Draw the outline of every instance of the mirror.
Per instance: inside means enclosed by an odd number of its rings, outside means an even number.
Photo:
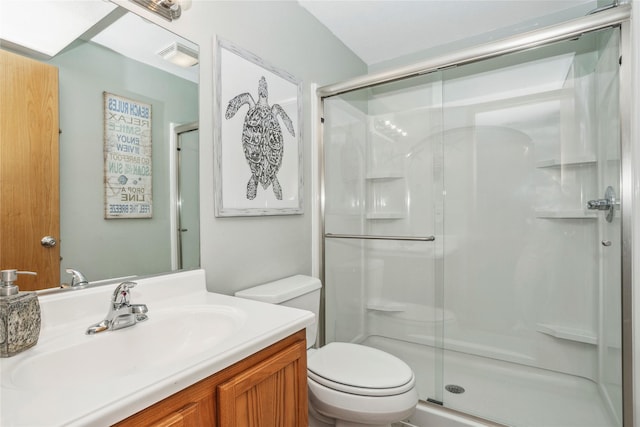
[[[79,270],[91,281],[162,273],[177,269],[181,257],[185,268],[199,267],[198,186],[198,65],[183,67],[172,64],[157,53],[164,51],[165,56],[175,56],[176,52],[197,55],[198,46],[111,3],[95,2],[49,2],[60,7],[67,3],[73,8],[82,8],[89,4],[108,5],[109,10],[93,23],[80,30],[81,35],[49,59],[27,44],[29,56],[57,67],[59,71],[60,166],[60,283],[72,281],[67,268]],[[123,168],[119,188],[107,188],[107,156],[112,155],[117,161],[131,149],[125,146],[107,150],[104,143],[106,131],[105,92],[150,106],[151,150],[148,169],[133,168],[126,171],[125,161],[116,164],[114,168]],[[152,214],[150,218],[119,218],[105,219],[105,191],[122,192],[123,200],[127,199],[126,189],[139,181],[149,182],[152,192],[145,191],[146,202],[151,199]],[[41,24],[24,2],[13,2],[20,13],[29,15],[29,20],[42,27],[35,31],[53,39],[58,29],[48,28],[66,21],[50,16]],[[9,42],[3,37],[2,47],[25,55],[25,49],[13,41]],[[195,247],[178,248],[181,242]],[[12,19],[19,20],[13,11]]]

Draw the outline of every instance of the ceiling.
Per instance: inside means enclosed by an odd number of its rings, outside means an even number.
[[[199,65],[183,68],[167,61],[157,54],[174,42],[198,52],[197,45],[171,32],[109,2],[100,0],[68,0],[46,1],[0,0],[4,12],[0,17],[0,45],[46,60],[74,47],[74,42],[79,39],[101,45],[122,55],[194,82],[198,82]],[[135,28],[135,37],[131,37],[131,28]]]
[[[369,66],[417,54],[433,54],[433,49],[441,48],[457,49],[466,44],[483,42],[512,33],[525,31],[584,14],[595,7],[597,0],[348,0],[298,0],[302,7],[314,16]],[[114,11],[115,5],[99,0],[84,1],[28,2],[21,0],[1,0],[6,19],[0,19],[0,37],[4,42],[18,40],[20,46],[37,50],[48,57],[54,56],[80,35],[87,36],[86,32],[96,22],[107,19]],[[170,67],[165,71],[173,72],[191,80],[197,80],[197,66],[189,70],[179,70],[157,57],[157,52],[170,44],[174,39],[197,50],[197,46],[143,20],[131,13],[127,13],[99,34],[94,33],[90,39],[138,60],[159,67]],[[129,38],[127,28],[137,28],[137,37]],[[138,41],[140,46],[132,47],[132,41]],[[46,33],[42,28],[50,28]],[[126,48],[131,51],[122,52]]]
[[[354,0],[299,0],[300,5],[311,13],[351,50],[369,66],[461,41],[486,38],[506,30],[520,32],[555,23],[560,19],[579,16],[596,7],[594,0],[380,0],[358,1]]]
[[[10,46],[20,47],[28,51],[46,58],[51,58],[73,42],[116,8],[114,4],[100,1],[76,2],[27,1],[19,0],[0,0],[3,12],[0,16],[0,41]]]

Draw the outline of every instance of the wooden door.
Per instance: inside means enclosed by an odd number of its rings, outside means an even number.
[[[60,253],[58,243],[53,247],[44,247],[40,240],[47,235],[59,240],[59,154],[58,71],[56,67],[0,50],[0,268],[36,271],[38,276],[19,276],[18,284],[21,290],[33,290],[60,286]]]
[[[306,345],[304,340],[291,346],[287,349],[250,368],[218,387],[219,427],[299,427],[308,425],[306,367]]]

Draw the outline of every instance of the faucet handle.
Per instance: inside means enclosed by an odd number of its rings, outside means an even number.
[[[126,281],[119,284],[114,291],[112,298],[112,303],[119,306],[124,305],[128,305],[130,300],[129,290],[137,285],[137,282]]]

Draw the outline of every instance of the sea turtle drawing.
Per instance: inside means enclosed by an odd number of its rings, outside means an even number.
[[[258,90],[258,99],[256,103],[249,92],[237,95],[229,101],[225,115],[226,119],[231,119],[244,104],[249,104],[249,109],[245,117],[242,135],[242,144],[246,160],[250,168],[251,175],[247,184],[246,198],[252,200],[257,196],[258,182],[266,190],[270,184],[277,200],[282,200],[282,189],[277,177],[278,172],[281,166],[284,152],[282,131],[278,121],[278,115],[291,135],[295,136],[293,123],[281,106],[277,104],[270,106],[268,102],[268,91],[267,82],[264,76],[259,79]]]

